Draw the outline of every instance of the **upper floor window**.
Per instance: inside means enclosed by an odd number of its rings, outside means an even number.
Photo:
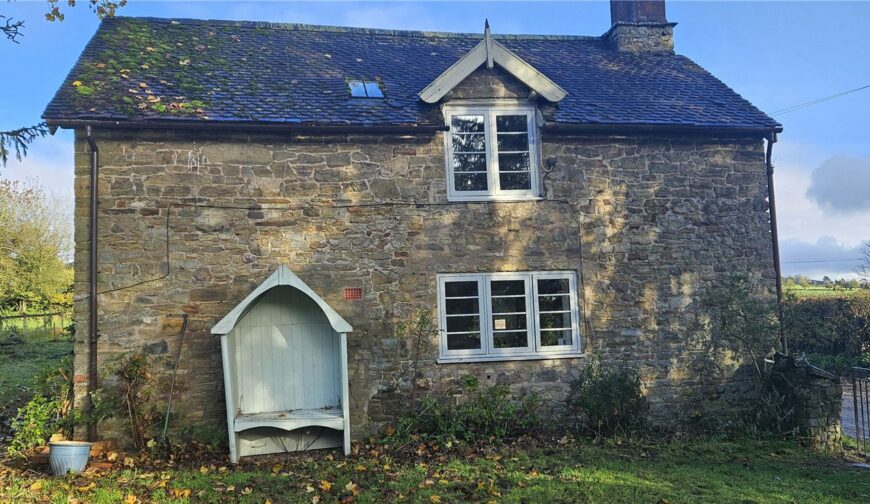
[[[461,201],[476,200],[525,199],[538,197],[538,143],[535,130],[534,111],[532,107],[509,107],[497,106],[489,107],[455,106],[446,108],[445,113],[450,130],[447,136],[448,195],[450,200]]]

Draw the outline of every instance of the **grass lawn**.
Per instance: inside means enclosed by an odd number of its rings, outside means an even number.
[[[627,503],[646,502],[664,504],[687,502],[789,503],[820,502],[841,503],[870,502],[870,470],[851,467],[841,458],[819,454],[799,446],[794,440],[779,441],[748,439],[729,441],[713,439],[597,444],[583,440],[561,443],[554,439],[525,439],[505,446],[477,448],[416,445],[395,451],[380,445],[354,446],[359,453],[346,459],[332,451],[248,459],[236,467],[228,466],[225,455],[188,454],[180,458],[119,455],[113,464],[102,458],[99,470],[93,467],[81,475],[60,478],[48,477],[46,466],[22,465],[20,461],[0,460],[0,502],[115,503],[160,502],[348,502],[385,504],[392,502],[576,502]],[[35,339],[0,346],[0,414],[27,397],[33,377],[71,351],[71,340]]]
[[[839,503],[870,502],[870,470],[851,467],[841,459],[822,455],[798,446],[794,441],[747,440],[729,441],[707,439],[664,442],[596,445],[584,440],[561,445],[554,440],[525,440],[508,446],[479,449],[455,448],[432,451],[417,447],[400,454],[375,445],[363,448],[363,453],[346,458],[328,453],[269,457],[230,468],[219,462],[185,468],[127,460],[129,466],[99,471],[91,470],[80,476],[54,478],[11,466],[0,467],[0,502],[253,502],[346,502],[369,503],[406,502],[546,502],[657,503],[706,502],[769,503]]]

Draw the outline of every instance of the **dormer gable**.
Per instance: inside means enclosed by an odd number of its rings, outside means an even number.
[[[485,25],[485,32],[483,40],[441,74],[419,93],[420,100],[432,104],[436,103],[482,66],[491,71],[498,66],[539,96],[550,102],[560,102],[568,93],[540,71],[508,49],[492,37],[488,21]]]

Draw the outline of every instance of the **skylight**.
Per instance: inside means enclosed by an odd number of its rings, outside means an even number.
[[[378,82],[365,80],[351,80],[347,83],[352,97],[367,98],[383,98],[384,96],[383,92]]]

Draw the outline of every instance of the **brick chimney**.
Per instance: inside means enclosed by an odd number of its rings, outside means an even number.
[[[604,36],[616,50],[630,52],[673,52],[673,27],[677,24],[668,22],[665,12],[665,0],[610,0],[612,26]]]

